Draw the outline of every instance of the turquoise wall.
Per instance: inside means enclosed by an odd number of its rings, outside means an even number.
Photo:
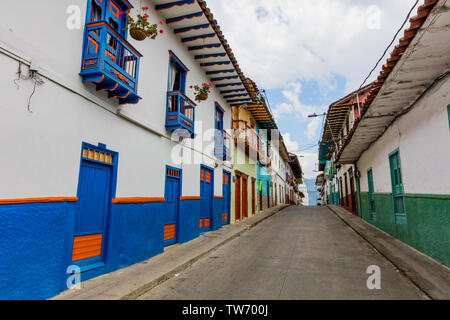
[[[270,171],[268,174],[266,167],[263,167],[258,164],[257,175],[257,193],[259,193],[260,180],[261,182],[261,187],[262,195],[265,196],[269,196],[270,194],[270,190],[266,187],[268,182],[270,187],[271,179],[271,175]],[[261,138],[263,142],[267,143],[267,137],[264,135],[262,135]],[[258,124],[257,126],[257,130],[258,134],[260,134],[259,129],[260,131]]]

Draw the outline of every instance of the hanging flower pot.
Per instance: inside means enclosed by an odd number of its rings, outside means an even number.
[[[137,18],[135,19],[129,15],[127,15],[127,19],[128,27],[124,28],[125,31],[129,30],[130,36],[134,39],[138,41],[142,41],[148,38],[152,39],[156,39],[157,35],[163,33],[162,29],[158,31],[158,24],[150,24],[149,20],[149,16],[147,12],[150,8],[147,6],[142,8],[141,13],[137,14]],[[158,22],[163,25],[162,21]],[[123,14],[123,12],[120,13]]]
[[[202,93],[200,94],[198,94],[196,98],[197,100],[204,101],[208,99],[208,94]]]
[[[142,41],[146,39],[148,37],[146,32],[144,29],[135,27],[134,28],[130,28],[130,34],[132,38],[138,41]]]
[[[208,99],[211,87],[212,87],[212,83],[204,83],[202,87],[198,86],[200,85],[191,86],[190,88],[195,90],[195,100],[198,102],[206,101]]]

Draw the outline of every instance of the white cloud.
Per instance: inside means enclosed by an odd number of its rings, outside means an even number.
[[[313,171],[318,170],[318,159],[317,152],[302,152],[300,146],[297,141],[293,140],[292,136],[289,132],[282,134],[286,147],[290,153],[296,154],[299,158],[300,163],[305,177],[309,179],[316,177],[317,173]],[[310,151],[315,151],[314,148]]]
[[[267,89],[284,87],[289,82],[300,80],[315,80],[325,86],[331,83],[335,74],[344,75],[348,81],[349,90],[355,89],[369,72],[400,25],[415,0],[379,0],[375,3],[367,0],[238,0],[208,0],[208,4],[218,21],[245,74],[255,80],[260,86]],[[378,15],[377,22],[372,18],[375,11]],[[374,11],[374,3],[379,10]],[[375,22],[377,27],[373,27]]]
[[[289,133],[284,133],[286,134],[282,134],[284,142],[285,145],[288,151],[289,152],[294,153],[298,152],[299,148],[299,146],[297,142],[293,140],[292,141],[291,134]]]
[[[310,179],[317,177],[317,173],[315,172],[318,168],[318,156],[317,152],[309,152],[307,153],[301,153],[298,155],[303,156],[299,158],[305,178]]]
[[[285,89],[281,92],[286,101],[277,105],[273,111],[275,119],[279,119],[283,117],[294,117],[300,120],[306,120],[310,114],[324,110],[326,110],[326,106],[320,106],[306,105],[302,103],[300,99],[300,95],[302,92],[302,88],[300,83],[296,81],[287,83]]]
[[[315,137],[316,139],[318,131],[320,128],[321,123],[322,125],[322,119],[320,118],[314,118],[308,125],[305,134],[309,141],[312,141]]]
[[[298,121],[306,137],[311,143],[319,135],[322,118],[308,119],[308,115],[314,113],[319,114],[327,110],[327,106],[304,104],[300,98],[302,81],[315,81],[319,86],[319,93],[326,96],[328,91],[337,87],[336,74],[345,78],[347,92],[355,90],[375,64],[407,14],[415,0],[275,0],[207,0],[208,5],[214,14],[238,61],[245,75],[253,79],[261,89],[283,89],[282,94],[284,101],[275,106],[273,112],[275,119],[288,118]],[[318,160],[317,150],[310,149],[307,153],[301,153],[300,161],[307,178],[315,178]],[[302,148],[288,132],[284,135],[289,151]],[[369,81],[373,80],[381,69],[380,65]],[[377,16],[374,21],[374,12]]]

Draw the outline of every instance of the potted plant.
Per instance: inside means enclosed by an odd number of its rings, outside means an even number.
[[[212,83],[204,83],[201,88],[199,85],[191,86],[191,90],[193,88],[195,91],[195,99],[198,103],[199,102],[207,100],[210,92],[211,86],[212,88]]]
[[[142,8],[142,10],[137,14],[137,18],[136,20],[128,14],[127,19],[128,27],[124,28],[125,31],[129,31],[132,38],[138,41],[142,41],[146,39],[146,38],[155,39],[159,33],[163,33],[162,29],[158,31],[158,24],[150,24],[149,20],[149,16],[147,12],[150,8],[147,6]],[[160,21],[160,24],[163,25],[163,21]]]

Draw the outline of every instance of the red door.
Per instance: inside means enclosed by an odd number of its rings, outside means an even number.
[[[243,208],[242,209],[243,217],[244,219],[248,217],[248,179],[247,177],[243,177],[242,190],[242,204]]]
[[[236,176],[235,193],[235,217],[236,221],[240,220],[241,218],[241,200],[240,202],[241,196],[240,198],[241,190],[241,178],[240,176]]]
[[[256,193],[255,195],[256,189],[256,180],[254,179],[252,179],[252,215],[255,215],[256,213]]]

